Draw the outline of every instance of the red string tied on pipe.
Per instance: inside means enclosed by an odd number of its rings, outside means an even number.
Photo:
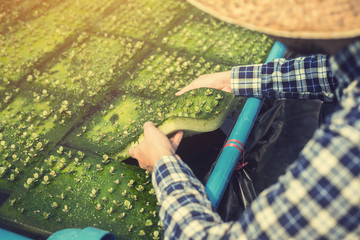
[[[230,139],[225,143],[224,148],[227,147],[234,147],[240,151],[241,154],[242,152],[242,163],[241,163],[238,161],[234,169],[235,170],[237,171],[241,169],[247,165],[248,163],[249,162],[245,162],[245,154],[243,144],[239,141],[235,139]]]

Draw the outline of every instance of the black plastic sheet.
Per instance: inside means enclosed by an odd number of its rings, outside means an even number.
[[[232,175],[226,190],[218,207],[218,212],[224,221],[236,220],[249,207],[251,203],[257,196],[254,186],[253,180],[256,175],[266,164],[263,157],[269,147],[279,136],[284,123],[284,111],[285,103],[282,101],[265,100],[261,108],[245,145],[245,160],[248,164],[240,170],[235,170]],[[215,160],[210,169],[202,180],[205,183],[210,176],[212,170],[216,163]]]

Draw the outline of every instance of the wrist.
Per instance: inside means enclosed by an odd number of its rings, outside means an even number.
[[[160,157],[154,166],[153,169],[154,174],[155,172],[160,170],[162,165],[169,165],[169,163],[173,163],[171,165],[175,163],[178,164],[177,162],[182,160],[181,159],[178,155],[168,155]]]
[[[164,153],[158,155],[154,157],[151,161],[152,162],[151,165],[154,166],[155,166],[158,161],[163,158],[168,157],[174,157],[174,154],[168,152],[164,152]]]

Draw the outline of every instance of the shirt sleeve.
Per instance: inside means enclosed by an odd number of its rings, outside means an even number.
[[[289,59],[280,58],[265,64],[261,64],[233,67],[231,75],[231,85],[233,93],[237,96],[242,96],[277,99],[317,99],[329,102],[333,101],[335,96],[335,90],[338,84],[329,67],[329,58],[324,55],[312,55],[312,56]]]
[[[360,175],[360,125],[358,120],[360,116],[359,108],[360,90],[357,90],[357,97],[341,103],[341,109],[334,114],[329,123],[316,131],[312,140],[307,144],[297,160],[289,167],[284,175],[279,178],[278,182],[261,193],[244,213],[238,221],[224,222],[214,210],[206,195],[204,187],[196,178],[188,166],[179,159],[172,156],[165,156],[157,162],[154,168],[152,179],[159,203],[159,215],[165,227],[165,239],[358,239],[360,232]]]
[[[159,215],[165,227],[165,239],[220,239],[232,233],[228,232],[232,224],[224,223],[218,214],[214,210],[206,195],[205,190],[202,184],[194,175],[189,167],[179,159],[172,156],[165,156],[158,161],[154,167],[152,180],[160,207],[159,211]]]

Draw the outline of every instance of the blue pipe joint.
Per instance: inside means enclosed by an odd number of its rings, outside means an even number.
[[[116,239],[113,233],[103,230],[91,227],[86,227],[88,228],[80,229],[70,228],[61,230],[56,232],[49,237],[48,240],[116,240]]]

